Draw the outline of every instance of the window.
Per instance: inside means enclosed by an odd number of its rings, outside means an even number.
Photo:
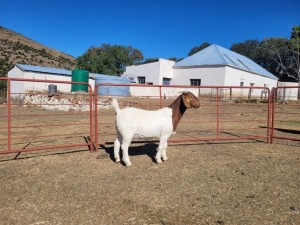
[[[145,84],[145,77],[140,77],[142,76],[136,78],[138,78],[138,83],[141,84]]]
[[[250,85],[252,88],[255,84],[256,83],[250,83]],[[254,89],[250,88],[251,93],[253,93],[253,90]]]
[[[171,79],[169,78],[163,78],[162,86],[163,85],[170,85],[170,83]]]
[[[201,79],[190,79],[190,85],[193,86],[200,86],[201,84]]]
[[[268,93],[268,88],[267,90],[268,86],[267,84],[264,84],[264,88],[263,91],[264,93]]]

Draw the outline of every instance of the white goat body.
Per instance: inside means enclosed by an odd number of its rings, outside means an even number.
[[[172,109],[168,107],[153,111],[149,111],[141,109],[133,108],[125,108],[121,110],[118,103],[116,99],[113,99],[112,104],[117,114],[116,119],[116,127],[118,135],[114,143],[114,154],[116,162],[120,161],[119,151],[121,146],[123,153],[123,162],[127,165],[125,166],[130,166],[131,164],[128,154],[128,149],[133,137],[160,137],[160,142],[156,156],[157,163],[161,163],[161,157],[164,161],[168,159],[166,155],[167,141],[168,139],[173,132],[172,115]]]
[[[157,163],[161,163],[163,159],[165,161],[168,159],[166,153],[168,138],[175,132],[178,122],[187,108],[198,108],[200,105],[199,99],[190,92],[187,92],[182,94],[168,107],[152,111],[134,108],[128,108],[120,109],[117,99],[112,99],[112,105],[116,112],[116,122],[117,137],[114,143],[114,154],[116,162],[120,161],[119,151],[121,146],[123,153],[123,157],[122,159],[126,166],[130,166],[131,164],[128,154],[128,149],[132,141],[133,137],[159,137],[160,139],[155,158]]]
[[[150,111],[134,108],[125,108],[121,110],[117,113],[116,122],[116,128],[119,132],[123,133],[122,131],[141,137],[159,137],[163,134],[167,134],[172,133],[173,128],[172,123],[172,109],[167,107],[154,111]]]

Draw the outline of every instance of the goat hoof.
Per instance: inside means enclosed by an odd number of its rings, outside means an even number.
[[[167,161],[168,159],[168,157],[164,157],[163,160],[163,161]]]
[[[126,167],[128,167],[132,165],[132,163],[130,161],[129,163],[125,163]]]
[[[162,160],[160,159],[156,159],[156,163],[158,164],[162,164]]]
[[[115,157],[115,162],[118,163],[120,162],[120,159],[116,158]]]

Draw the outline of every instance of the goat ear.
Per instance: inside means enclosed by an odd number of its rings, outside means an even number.
[[[191,108],[190,100],[188,96],[184,94],[182,95],[182,99],[184,103],[184,104],[187,108]]]

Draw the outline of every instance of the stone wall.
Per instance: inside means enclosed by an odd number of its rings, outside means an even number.
[[[29,94],[25,94],[22,102],[24,107],[39,106],[43,108],[41,109],[47,110],[51,110],[70,111],[74,110],[75,111],[90,111],[90,105],[88,99],[78,96],[69,96],[57,95],[49,96],[41,94],[37,94],[33,95]],[[97,106],[99,108],[111,108],[111,101],[109,100],[99,100]]]

